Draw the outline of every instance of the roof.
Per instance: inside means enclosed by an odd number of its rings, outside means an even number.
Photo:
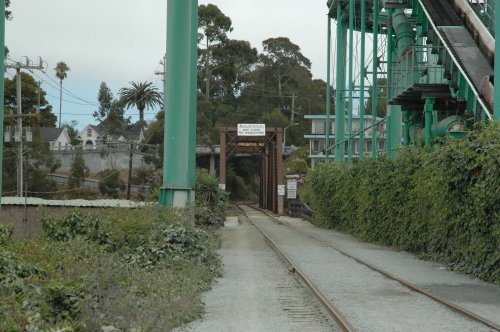
[[[52,141],[57,139],[61,134],[64,130],[64,128],[41,127],[40,127],[40,139],[43,141]]]
[[[92,125],[90,126],[97,132],[99,136],[103,137],[107,136],[113,140],[118,140],[121,136],[127,140],[139,140],[140,138],[141,131],[145,129],[144,122],[139,121],[132,125],[128,125],[122,122],[119,122],[115,124],[110,123],[108,118],[96,126]]]

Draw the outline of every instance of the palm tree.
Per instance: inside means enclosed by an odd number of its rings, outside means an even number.
[[[59,128],[61,127],[62,109],[62,84],[63,80],[67,77],[67,72],[71,70],[70,69],[65,62],[61,61],[60,62],[59,61],[54,69],[56,72],[56,76],[60,81],[60,100],[59,121]]]
[[[139,111],[140,121],[143,122],[144,120],[144,111],[147,107],[147,109],[152,108],[155,106],[163,106],[163,99],[162,95],[158,92],[156,87],[152,86],[152,82],[130,82],[131,87],[127,88],[123,88],[119,90],[119,94],[124,105],[127,109],[133,106],[137,107]]]

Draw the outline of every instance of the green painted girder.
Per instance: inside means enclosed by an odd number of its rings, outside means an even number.
[[[165,206],[174,207],[184,207],[194,204],[196,136],[197,68],[198,6],[198,0],[168,0],[167,7],[167,47],[166,74],[168,78],[166,85],[164,144],[163,177],[163,185],[160,190],[159,203]]]
[[[4,136],[3,132],[4,108],[4,81],[3,78],[0,82],[0,210],[1,208],[2,187],[3,169],[3,140]],[[5,54],[3,51],[5,48],[5,0],[0,0],[0,46],[2,50],[0,53],[0,72],[4,73],[5,69],[4,66],[5,58]]]

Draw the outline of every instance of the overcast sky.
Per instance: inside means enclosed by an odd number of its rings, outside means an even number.
[[[165,52],[166,38],[166,0],[13,0],[11,7],[14,20],[6,22],[6,43],[10,51],[10,58],[15,61],[26,55],[35,62],[40,55],[47,64],[46,74],[35,70],[36,78],[43,81],[42,87],[47,93],[55,114],[59,114],[59,90],[53,69],[58,61],[65,61],[71,70],[62,85],[70,92],[63,95],[63,121],[78,120],[80,129],[89,123],[95,123],[91,114],[96,109],[98,88],[102,81],[106,82],[116,96],[119,89],[127,86],[130,81],[152,81],[161,89],[161,79],[155,72],[162,69],[159,62]],[[289,37],[291,41],[300,46],[304,55],[312,61],[312,71],[315,78],[326,79],[326,0],[199,0],[200,4],[214,3],[232,20],[234,29],[229,38],[247,40],[260,51],[262,40],[273,37]],[[127,111],[134,122],[139,119],[136,109],[131,109]],[[155,111],[146,112],[146,120],[153,119]],[[12,78],[13,72],[9,70],[8,74]]]

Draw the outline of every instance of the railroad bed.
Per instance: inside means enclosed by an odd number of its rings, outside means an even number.
[[[249,220],[265,235],[282,257],[290,261],[290,269],[304,278],[317,293],[318,298],[323,301],[325,306],[330,307],[331,314],[344,330],[361,331],[491,331],[500,330],[500,288],[446,270],[438,264],[421,261],[408,254],[398,253],[385,248],[360,242],[335,232],[318,229],[299,219],[285,218],[277,218],[247,206],[240,206]]]

